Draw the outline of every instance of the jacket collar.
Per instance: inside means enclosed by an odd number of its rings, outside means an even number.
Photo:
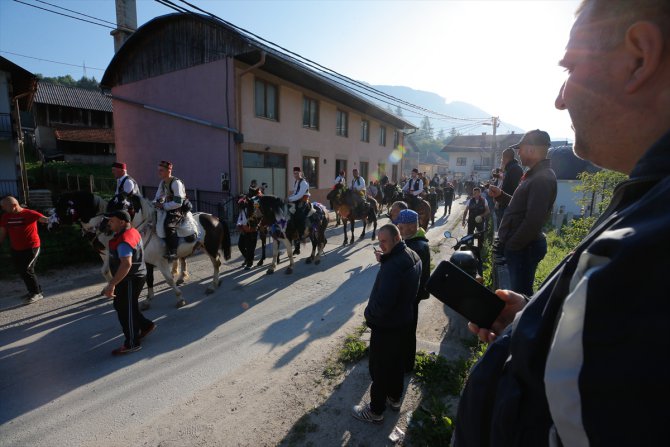
[[[400,252],[405,250],[406,246],[405,242],[401,239],[392,250],[387,254],[383,254],[380,258],[380,262],[382,263],[389,260],[390,258],[394,256]]]
[[[670,174],[670,131],[668,131],[655,143],[649,148],[636,164],[630,175],[631,179],[635,178],[648,177],[665,176]]]

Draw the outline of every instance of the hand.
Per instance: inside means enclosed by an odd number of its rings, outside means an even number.
[[[383,252],[375,248],[374,251],[374,252],[377,262],[380,262],[381,254],[382,256]]]
[[[497,337],[514,319],[517,313],[525,307],[526,303],[524,296],[509,290],[496,290],[495,294],[505,302],[505,306],[492,325],[491,329],[482,328],[471,322],[468,323],[468,329],[474,334],[478,336],[481,341],[488,343],[493,342]]]
[[[156,202],[155,207],[156,209],[160,209],[160,210],[164,209],[163,203],[161,202]]]
[[[107,284],[103,290],[103,295],[109,298],[113,298],[117,295],[114,294],[115,288],[115,286],[111,284]]]
[[[492,185],[490,185],[489,188],[489,194],[494,198],[496,198],[500,196],[502,192],[500,188],[496,186]]]

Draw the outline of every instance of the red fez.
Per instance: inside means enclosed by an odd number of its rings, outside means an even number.
[[[112,167],[121,169],[126,170],[126,164],[124,163],[116,162],[112,164]]]
[[[301,168],[299,167],[294,167],[293,170],[293,172],[301,172]]]
[[[172,163],[168,161],[160,161],[158,165],[167,169],[171,169],[172,167]]]

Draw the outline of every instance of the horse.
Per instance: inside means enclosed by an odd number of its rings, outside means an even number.
[[[344,228],[344,240],[343,245],[347,245],[349,242],[347,231],[347,222],[351,223],[351,243],[354,244],[354,230],[355,220],[363,220],[363,228],[359,239],[363,239],[368,225],[368,221],[373,222],[372,240],[376,240],[377,218],[378,202],[374,199],[368,197],[368,207],[363,206],[363,198],[358,192],[351,189],[344,189],[339,195],[335,196],[333,202],[343,220]]]
[[[70,224],[77,222],[81,224],[82,230],[92,241],[103,261],[102,274],[107,280],[111,279],[108,260],[108,243],[112,236],[97,230],[106,209],[107,201],[91,193],[81,191],[62,195],[57,202],[55,212],[51,219],[50,226],[61,223]],[[219,285],[219,268],[221,264],[220,254],[222,250],[225,261],[231,258],[230,241],[230,234],[227,226],[217,218],[207,213],[194,213],[193,217],[199,237],[187,238],[180,241],[177,254],[180,259],[184,259],[200,247],[204,247],[214,268],[212,283],[205,292],[210,295]],[[141,198],[144,219],[138,223],[136,213],[132,222],[143,237],[144,257],[147,267],[147,284],[148,290],[147,299],[143,304],[143,309],[148,309],[154,296],[153,285],[153,266],[158,268],[177,296],[177,308],[182,307],[187,304],[178,285],[174,280],[170,264],[164,257],[166,246],[163,240],[158,237],[156,231],[156,213],[152,204],[147,199]]]
[[[425,192],[425,199],[430,206],[430,213],[431,225],[434,225],[435,216],[438,206],[438,198],[437,193],[433,190],[436,189],[432,186],[426,194]]]
[[[384,195],[383,199],[382,204],[387,206],[387,213],[390,212],[391,207],[394,202],[403,200],[402,190],[397,184],[388,182],[384,187]]]
[[[409,209],[416,211],[419,216],[419,226],[427,231],[431,220],[434,225],[434,214],[429,203],[419,197],[415,198],[410,196],[409,194],[405,194],[405,201],[408,205]]]
[[[309,207],[307,214],[305,229],[301,234],[294,219],[288,211],[288,206],[293,206],[292,204],[287,206],[281,198],[270,195],[265,195],[258,198],[258,206],[255,210],[255,215],[262,219],[260,224],[268,226],[268,233],[273,237],[273,252],[272,265],[267,269],[267,274],[274,273],[278,260],[279,246],[280,240],[286,248],[289,259],[289,266],[285,273],[290,275],[294,269],[293,252],[293,242],[302,240],[308,236],[312,244],[312,251],[310,257],[305,260],[307,264],[313,262],[318,265],[326,243],[325,233],[328,222],[327,208],[319,203],[308,203]]]
[[[255,215],[255,206],[258,202],[257,197],[250,197],[245,194],[241,194],[238,200],[240,212],[238,217],[237,226],[240,231],[239,248],[244,258],[243,266],[247,271],[252,267],[255,250],[258,239],[261,241],[261,257],[256,266],[262,266],[266,258],[266,244],[268,233],[267,225],[262,223],[262,219]],[[277,260],[279,260],[279,254],[277,254]]]

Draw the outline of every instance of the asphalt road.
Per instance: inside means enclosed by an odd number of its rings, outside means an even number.
[[[189,305],[176,310],[174,295],[160,278],[152,308],[144,314],[158,324],[157,330],[145,339],[141,352],[113,358],[110,351],[123,343],[120,326],[110,301],[98,296],[104,282],[96,267],[68,269],[41,278],[46,299],[29,306],[18,306],[23,289],[5,280],[2,289],[11,293],[0,298],[0,446],[50,446],[91,445],[111,439],[130,425],[139,424],[156,412],[188,400],[194,394],[243,366],[252,368],[255,361],[273,353],[277,367],[290,363],[306,346],[326,339],[354,316],[356,308],[365,303],[378,267],[372,251],[369,230],[364,240],[342,248],[342,226],[328,229],[326,255],[318,266],[304,264],[305,246],[292,275],[284,274],[288,262],[281,262],[275,275],[266,275],[267,264],[244,272],[238,250],[233,250],[233,259],[224,265],[221,285],[212,296],[205,294],[211,272],[210,262],[202,254],[190,259],[191,281],[182,288]],[[438,218],[428,237],[436,238],[455,221]],[[380,219],[380,226],[388,220]]]

